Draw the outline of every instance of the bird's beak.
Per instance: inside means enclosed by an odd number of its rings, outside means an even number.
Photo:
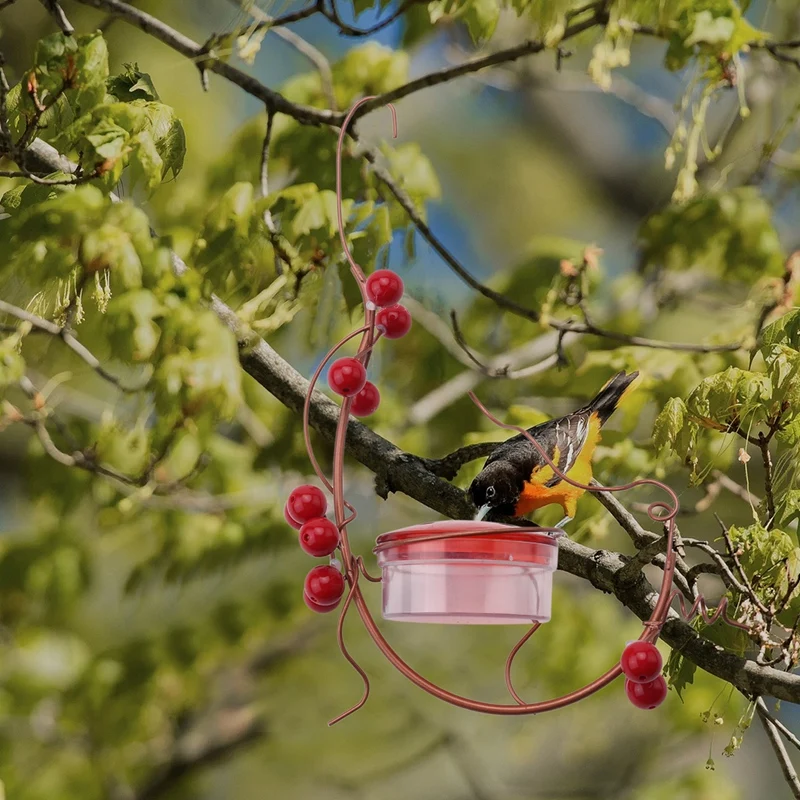
[[[475,517],[475,521],[479,521],[483,520],[490,510],[491,506],[488,504],[483,504],[478,511]]]

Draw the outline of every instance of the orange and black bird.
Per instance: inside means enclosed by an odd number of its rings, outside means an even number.
[[[482,519],[489,514],[507,517],[522,517],[534,510],[552,504],[561,504],[566,517],[555,527],[561,527],[574,518],[578,499],[584,491],[559,478],[530,441],[520,434],[497,446],[486,461],[482,470],[469,487],[469,492],[478,512],[475,519]],[[592,477],[592,457],[600,438],[600,429],[615,411],[621,399],[638,376],[638,371],[627,374],[623,371],[613,377],[590,403],[567,415],[532,427],[528,431],[562,473],[583,484],[588,484]]]

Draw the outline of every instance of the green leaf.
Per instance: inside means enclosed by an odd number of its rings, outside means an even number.
[[[121,155],[129,137],[128,131],[108,120],[101,122],[92,129],[92,133],[86,135],[86,140],[92,145],[97,156],[103,159],[118,159]]]
[[[385,151],[392,175],[411,198],[421,215],[425,217],[425,202],[441,198],[441,186],[430,161],[422,152],[417,143],[407,143],[393,149],[386,147]],[[393,203],[392,222],[397,228],[408,223],[405,212]]]
[[[742,187],[731,191],[697,197],[681,205],[674,205],[646,221],[639,233],[646,265],[659,266],[673,270],[704,269],[714,274],[748,282],[753,275],[779,275],[783,272],[784,256],[777,231],[772,223],[772,209],[756,187]]]
[[[110,77],[107,82],[108,91],[118,99],[126,102],[138,99],[149,100],[159,100],[160,98],[149,74],[140,71],[138,64],[124,64],[124,71],[117,75]]]
[[[142,131],[130,140],[133,148],[129,161],[130,169],[131,188],[135,187],[141,181],[149,191],[160,183],[165,170],[165,166],[151,135],[150,131]]]
[[[126,292],[112,299],[108,307],[107,316],[114,351],[118,357],[135,362],[147,362],[152,358],[160,339],[161,332],[157,321],[166,310],[152,292],[144,290]]]
[[[652,441],[658,452],[662,452],[674,445],[679,435],[687,424],[687,410],[686,405],[681,398],[676,397],[669,400],[660,414],[655,420]]]
[[[88,273],[109,269],[127,290],[141,287],[142,269],[141,262],[135,247],[128,233],[114,226],[106,224],[87,232],[81,242],[79,257],[84,269]]]
[[[683,700],[683,694],[687,686],[694,684],[694,678],[697,667],[695,663],[680,654],[679,650],[675,649],[671,651],[670,656],[664,668],[664,674],[669,685],[674,688],[678,696]]]
[[[760,333],[759,340],[762,352],[766,351],[777,345],[786,345],[796,350],[800,350],[800,309],[794,309],[764,328]]]
[[[343,299],[343,291],[338,269],[334,266],[330,266],[325,269],[312,329],[311,343],[317,346],[325,344],[333,340],[336,323],[341,319]]]
[[[10,386],[16,385],[25,373],[25,364],[24,360],[19,352],[19,336],[13,335],[0,339],[0,391]]]
[[[150,438],[143,418],[139,420],[133,428],[128,429],[121,425],[111,414],[107,413],[101,423],[96,440],[96,453],[101,462],[127,475],[136,476],[142,473],[148,463],[150,450]]]
[[[471,0],[466,6],[463,17],[473,42],[479,44],[486,42],[494,33],[500,17],[500,6],[496,0]]]
[[[360,14],[376,5],[376,0],[353,0],[354,17],[357,18]]]

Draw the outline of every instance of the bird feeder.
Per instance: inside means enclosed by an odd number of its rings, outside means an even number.
[[[546,534],[502,524],[473,521],[445,521],[408,527],[379,536],[374,549],[382,575],[382,609],[385,620],[455,624],[527,624],[550,621],[553,573],[557,567],[558,551],[556,538]]]
[[[399,529],[379,536],[374,549],[382,575],[373,577],[350,545],[347,528],[356,521],[357,511],[344,497],[344,453],[350,416],[369,416],[380,404],[380,392],[366,377],[371,355],[378,340],[402,338],[411,326],[410,313],[399,303],[404,289],[401,278],[385,268],[366,276],[350,254],[344,231],[341,184],[341,157],[348,126],[359,107],[375,98],[366,97],[353,106],[341,126],[336,159],[338,224],[343,251],[362,295],[364,324],[341,340],[322,360],[310,380],[303,412],[303,431],[309,459],[318,479],[333,498],[333,520],[327,518],[327,497],[321,488],[307,484],[292,491],[284,511],[287,523],[298,530],[300,547],[310,556],[330,559],[309,572],[304,585],[304,600],[311,610],[324,614],[339,609],[337,637],[341,652],[364,681],[362,699],[328,724],[340,721],[363,706],[370,693],[369,678],[345,645],[344,624],[349,610],[354,607],[370,637],[388,661],[415,685],[443,701],[470,710],[497,715],[528,715],[554,710],[588,697],[624,674],[626,696],[638,708],[655,708],[667,694],[660,653],[654,646],[676,596],[686,620],[700,613],[709,625],[721,616],[730,624],[748,630],[744,625],[726,618],[724,597],[710,616],[701,595],[687,612],[673,581],[676,563],[673,542],[679,502],[674,491],[659,481],[644,478],[621,486],[605,487],[581,484],[562,473],[527,430],[498,421],[471,392],[469,397],[494,424],[525,436],[560,479],[589,492],[618,492],[649,484],[666,492],[671,502],[651,502],[647,515],[666,528],[665,559],[659,596],[638,640],[626,645],[619,660],[595,680],[560,697],[531,703],[522,700],[512,684],[513,658],[543,622],[551,620],[553,574],[557,566],[560,530],[533,526],[520,527],[483,521],[441,521]],[[381,582],[383,619],[394,622],[484,625],[525,624],[530,627],[505,659],[505,683],[513,702],[503,704],[472,699],[451,692],[422,677],[394,650],[370,611],[360,581]],[[316,458],[310,439],[310,409],[315,386],[328,365],[328,387],[342,399],[334,443],[332,476],[329,480]],[[356,356],[333,359],[348,342],[359,339]],[[395,110],[391,104],[394,137],[397,133]]]

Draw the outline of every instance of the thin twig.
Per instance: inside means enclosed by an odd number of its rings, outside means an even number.
[[[456,341],[471,363],[483,374],[491,378],[504,378],[510,380],[517,380],[535,375],[557,365],[559,360],[557,353],[549,356],[536,363],[517,370],[511,369],[509,364],[496,368],[484,363],[476,356],[468,345],[460,328],[455,310],[451,310],[451,320],[453,335]]]
[[[712,558],[718,574],[728,589],[733,589],[743,595],[747,595],[748,593],[746,588],[735,576],[721,554],[712,545],[705,541],[691,538],[684,538],[683,542],[685,546],[700,549]]]
[[[759,697],[756,703],[758,713],[774,751],[785,779],[794,797],[800,800],[800,780],[782,741],[778,730],[767,711],[763,699]]]
[[[138,386],[127,386],[118,378],[106,370],[97,357],[66,329],[27,311],[0,300],[0,313],[7,314],[30,324],[41,331],[60,339],[71,350],[105,380],[111,383],[124,392],[134,393],[142,390],[146,384]]]
[[[341,33],[351,37],[363,37],[372,35],[385,28],[400,17],[410,8],[415,5],[426,2],[426,0],[403,0],[395,11],[370,27],[365,29],[356,28],[344,22],[339,15],[336,5],[335,0],[330,0],[331,10],[326,9],[324,0],[319,0],[318,7],[321,13],[338,28]]]
[[[253,0],[229,0],[232,4],[250,14],[258,24],[254,26],[255,30],[266,28],[285,41],[308,59],[317,69],[320,75],[323,91],[328,101],[329,109],[336,110],[336,105],[331,64],[321,51],[289,28],[275,26],[275,19],[262,10]],[[242,31],[243,35],[248,31]]]
[[[761,716],[767,718],[784,736],[794,747],[800,750],[800,739],[777,718],[768,711],[766,704],[762,701],[760,712]]]
[[[61,30],[65,35],[70,36],[74,33],[74,29],[57,0],[39,0],[48,12],[54,19]]]
[[[747,595],[750,600],[766,618],[770,617],[770,611],[756,593],[741,563],[738,550],[734,547],[727,526],[716,513],[715,518],[720,526],[727,550],[733,562],[737,572],[746,590]]]
[[[770,437],[762,435],[759,439],[758,444],[762,457],[764,468],[764,474],[765,494],[767,510],[767,515],[766,528],[771,529],[774,525],[776,510],[773,488],[773,461],[769,447]]]

